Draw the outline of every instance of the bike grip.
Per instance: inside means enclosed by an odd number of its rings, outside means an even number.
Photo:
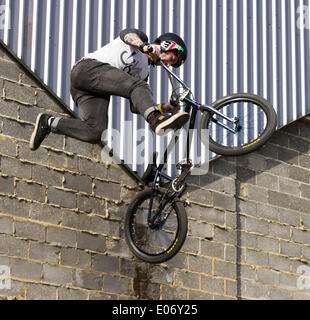
[[[154,51],[153,47],[149,44],[147,46],[148,53],[152,53]]]
[[[170,102],[171,105],[175,107],[179,106],[178,105],[177,101],[171,99]]]

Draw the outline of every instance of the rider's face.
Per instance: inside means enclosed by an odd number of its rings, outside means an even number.
[[[169,67],[177,63],[178,61],[178,56],[173,52],[163,52],[160,54],[160,58],[164,63],[165,65]]]

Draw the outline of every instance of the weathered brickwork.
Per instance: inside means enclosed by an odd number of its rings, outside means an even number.
[[[0,299],[235,299],[310,299],[310,288],[298,289],[297,283],[301,274],[297,272],[300,266],[310,266],[310,122],[306,118],[289,125],[275,133],[271,140],[258,151],[244,157],[220,158],[212,162],[207,175],[190,177],[192,185],[185,196],[190,206],[186,208],[189,218],[189,233],[181,252],[171,260],[161,265],[146,264],[134,258],[125,243],[123,225],[126,207],[138,190],[136,182],[117,166],[102,164],[99,145],[92,145],[58,135],[50,135],[39,149],[33,153],[28,147],[29,140],[37,114],[42,111],[65,116],[69,115],[31,75],[27,72],[2,48],[0,53],[0,265],[9,266],[11,275],[11,289],[0,289]]]

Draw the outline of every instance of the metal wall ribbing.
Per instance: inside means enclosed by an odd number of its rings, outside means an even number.
[[[145,31],[151,40],[163,32],[175,32],[185,39],[189,49],[189,60],[176,73],[194,89],[195,96],[203,103],[209,103],[226,94],[238,92],[250,92],[259,94],[271,101],[277,111],[279,127],[310,113],[309,95],[310,89],[309,73],[310,61],[310,30],[306,28],[299,28],[298,19],[304,22],[301,8],[309,7],[309,0],[39,0],[0,0],[0,5],[4,5],[11,10],[6,10],[5,22],[0,31],[0,37],[49,87],[74,110],[74,105],[70,97],[69,82],[70,69],[78,59],[104,45],[119,35],[121,29],[129,27],[139,28]],[[165,144],[162,139],[154,138],[141,117],[131,114],[127,101],[119,98],[112,98],[109,112],[109,141],[112,146],[113,129],[119,130],[122,143],[118,150],[120,157],[130,164],[134,170],[143,171],[154,148],[161,150]],[[158,102],[167,101],[170,91],[170,86],[163,70],[152,68],[149,83]],[[204,146],[199,145],[191,151],[194,158],[197,151],[204,161],[207,157],[207,152]],[[146,154],[143,166],[137,166],[137,157],[139,153]],[[176,148],[175,160],[182,158],[180,148]],[[128,128],[126,120],[132,121],[132,128]],[[181,135],[180,144],[184,144],[185,137]],[[174,154],[169,161],[174,163]],[[172,166],[168,166],[168,171],[172,171]]]

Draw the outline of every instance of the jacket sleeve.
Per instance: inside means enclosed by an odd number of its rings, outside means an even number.
[[[125,42],[124,39],[125,35],[129,34],[130,33],[134,33],[144,42],[148,43],[148,41],[149,41],[147,36],[144,32],[137,29],[125,29],[121,31],[120,32],[120,36],[121,40]]]

